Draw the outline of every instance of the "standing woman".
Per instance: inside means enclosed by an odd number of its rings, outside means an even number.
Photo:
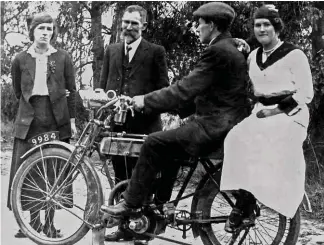
[[[19,101],[19,105],[14,127],[14,144],[9,185],[7,206],[11,211],[11,202],[10,197],[12,181],[15,174],[22,163],[20,157],[33,146],[27,140],[37,135],[50,131],[59,131],[60,140],[67,142],[76,133],[75,118],[75,98],[76,90],[74,68],[69,54],[65,50],[56,49],[51,45],[51,41],[55,40],[57,33],[55,20],[48,14],[43,13],[34,16],[30,23],[29,36],[31,41],[33,42],[29,49],[20,53],[14,58],[11,71],[14,91],[16,96]],[[35,230],[39,232],[43,231],[48,237],[60,237],[59,231],[54,227],[53,222],[55,209],[45,210],[45,224],[43,225],[40,220],[40,208],[36,209],[30,208],[30,224]],[[26,237],[20,229],[14,237]]]
[[[236,204],[225,226],[225,231],[232,232],[242,223],[254,222],[253,215],[256,203],[255,198],[267,206],[289,218],[294,216],[303,198],[305,177],[305,161],[302,148],[303,142],[306,138],[309,119],[309,112],[306,104],[311,102],[313,95],[312,77],[307,58],[303,52],[295,46],[280,40],[279,35],[283,28],[283,23],[276,8],[272,5],[267,5],[259,8],[254,15],[253,20],[255,36],[262,47],[252,51],[248,58],[249,70],[249,75],[254,88],[254,94],[258,102],[255,106],[251,115],[236,126],[229,133],[224,144],[225,152],[221,183],[221,190],[239,190]]]

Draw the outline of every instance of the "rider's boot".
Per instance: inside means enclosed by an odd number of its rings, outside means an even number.
[[[246,226],[254,226],[255,224],[256,213],[255,213],[257,205],[256,204],[256,200],[252,194],[251,193],[244,190],[240,190],[235,196],[237,200],[235,205],[228,219],[225,224],[225,231],[230,232],[228,233],[233,233],[243,225]]]
[[[133,240],[133,235],[128,231],[121,226],[123,225],[119,225],[118,229],[117,231],[112,233],[105,236],[105,241],[111,241],[116,242],[121,240],[125,241],[129,241]]]
[[[243,225],[248,226],[254,226],[256,217],[260,214],[257,214],[260,212],[259,208],[253,195],[250,192],[250,194],[245,201],[245,205],[243,208],[243,219],[242,221]]]
[[[227,220],[225,224],[225,228],[224,228],[226,232],[233,233],[239,228],[242,223],[242,219],[243,213],[241,209],[234,207],[230,214],[228,219]]]
[[[117,217],[130,216],[139,212],[139,209],[140,208],[129,205],[125,200],[123,200],[114,206],[110,206],[102,205],[101,207],[101,211],[110,215],[110,216]]]

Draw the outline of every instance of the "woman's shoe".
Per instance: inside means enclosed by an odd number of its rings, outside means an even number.
[[[16,238],[26,238],[27,236],[23,233],[21,229],[17,230],[19,231],[13,236]]]
[[[47,237],[52,238],[61,238],[62,236],[62,234],[60,234],[60,229],[57,230],[54,226],[55,225],[51,225],[49,226],[45,224],[43,228],[43,232]]]
[[[35,224],[37,225],[33,224],[33,225],[31,224],[30,224],[34,230],[36,230],[38,233],[42,231],[43,229],[43,227],[41,223],[39,224]],[[16,238],[26,238],[27,236],[23,233],[21,229],[19,229],[17,233],[13,236]]]
[[[39,233],[43,230],[43,226],[42,223],[35,224],[34,222],[34,224],[30,224],[34,230],[38,232]]]

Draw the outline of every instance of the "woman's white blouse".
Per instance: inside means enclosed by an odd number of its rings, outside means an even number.
[[[248,59],[249,69],[249,74],[254,87],[254,91],[256,96],[265,95],[274,95],[279,94],[283,91],[294,91],[293,99],[298,103],[298,107],[294,111],[306,106],[307,103],[310,103],[313,97],[313,89],[312,76],[306,55],[300,49],[296,49],[288,53],[288,54],[284,57],[262,71],[256,63],[256,56],[257,50],[254,50],[250,55]]]
[[[260,103],[256,103],[251,115],[235,126],[227,135],[224,144],[224,158],[220,188],[226,190],[244,189],[252,193],[261,203],[290,218],[294,216],[304,196],[305,172],[306,166],[302,146],[307,136],[307,129],[309,121],[309,112],[306,104],[310,102],[313,96],[313,88],[310,68],[304,53],[298,49],[294,49],[282,56],[272,56],[273,60],[263,66],[258,63],[256,49],[249,55],[249,75],[254,87],[255,95],[269,97],[294,92],[293,97],[298,104],[296,113],[289,115],[282,113],[264,118],[259,118],[255,115],[261,110],[277,107],[277,105],[264,105]]]
[[[56,52],[57,50],[51,46],[49,48],[47,52],[43,54],[36,53],[35,50],[35,45],[33,45],[28,49],[27,53],[28,53],[34,58],[35,58],[36,63],[35,72],[34,86],[32,91],[32,95],[42,95],[40,96],[48,95],[47,78],[47,68],[48,58],[51,54]]]

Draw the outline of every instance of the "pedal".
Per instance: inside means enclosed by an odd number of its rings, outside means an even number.
[[[248,222],[246,223],[241,223],[241,225],[237,227],[232,231],[234,232],[231,232],[227,231],[227,232],[235,234],[240,234],[240,232],[244,230],[248,230],[252,227],[255,226],[255,222],[251,223],[252,222]]]
[[[110,216],[107,220],[106,228],[111,228],[117,226],[121,224],[121,219],[116,217]]]
[[[241,227],[243,229],[247,227],[251,227],[255,226],[255,220],[251,220],[249,219],[245,220],[243,219]]]
[[[98,230],[106,226],[102,223],[97,224],[93,225],[92,229],[97,229]]]
[[[255,226],[255,220],[249,220],[247,218],[245,224],[243,219],[242,222],[242,223],[236,227],[228,226],[227,228],[225,224],[225,228],[224,228],[226,232],[231,233],[234,235],[238,233],[238,234],[243,230],[249,229],[254,226]]]

